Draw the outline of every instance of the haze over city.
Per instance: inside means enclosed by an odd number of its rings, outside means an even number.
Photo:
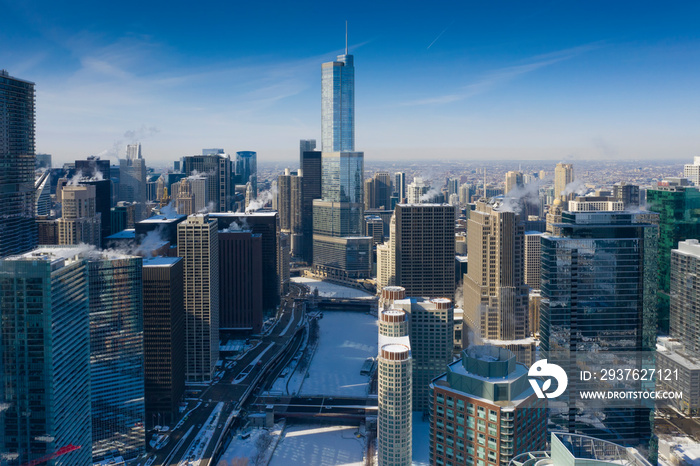
[[[155,164],[198,152],[203,146],[222,147],[228,151],[257,150],[261,161],[294,161],[300,137],[319,138],[320,82],[317,65],[343,52],[346,20],[349,25],[349,52],[356,54],[357,148],[366,152],[368,160],[445,159],[581,160],[590,159],[686,159],[697,152],[698,95],[695,81],[700,67],[697,24],[700,5],[692,2],[673,2],[662,7],[650,2],[552,2],[488,4],[481,3],[363,2],[337,5],[315,2],[273,3],[239,2],[199,7],[185,2],[121,2],[112,6],[73,1],[68,5],[41,1],[1,2],[0,39],[11,46],[0,49],[0,61],[9,72],[37,83],[37,152],[51,152],[58,163],[89,155],[116,156],[127,143],[140,141],[150,162]]]

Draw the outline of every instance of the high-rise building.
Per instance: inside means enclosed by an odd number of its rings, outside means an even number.
[[[14,465],[26,464],[57,452],[60,448],[70,445],[82,447],[56,458],[51,465],[91,465],[90,364],[90,346],[88,304],[88,280],[85,259],[79,255],[80,248],[65,247],[57,248],[43,247],[20,256],[13,256],[0,261],[0,316],[2,320],[0,343],[2,389],[0,393],[0,450],[3,464]]]
[[[245,185],[250,183],[252,191],[252,197],[254,200],[258,196],[257,173],[257,153],[253,151],[240,151],[236,153],[235,166],[236,181],[235,184]]]
[[[62,208],[62,217],[57,221],[58,227],[58,245],[76,245],[82,243],[89,244],[100,247],[101,243],[101,214],[96,211],[95,187],[91,185],[80,185],[76,186],[66,186],[61,190]]]
[[[452,362],[454,311],[451,300],[443,298],[407,298],[393,301],[393,308],[404,311],[409,317],[409,334],[411,354],[413,359],[412,382],[412,410],[421,411],[427,412],[429,405],[429,385],[432,379],[444,372],[446,366]]]
[[[383,288],[396,285],[396,219],[393,214],[390,221],[389,237],[386,242],[377,246],[377,289],[383,289]]]
[[[188,217],[187,220],[178,224],[178,255],[184,259],[184,282],[185,318],[185,382],[207,382],[211,380],[219,352],[219,255],[218,222],[207,214],[196,214]]]
[[[261,235],[262,243],[262,265],[263,283],[262,288],[263,310],[268,311],[274,310],[280,303],[280,288],[281,282],[278,265],[279,257],[279,217],[276,211],[257,211],[246,213],[220,213],[210,214],[210,218],[218,221],[218,229],[227,231],[248,230],[255,234]]]
[[[302,209],[303,191],[303,173],[301,169],[297,172],[293,172],[289,169],[285,169],[285,173],[279,176],[277,186],[278,191],[277,198],[277,209],[279,214],[280,224],[280,231],[290,236],[290,247],[291,255],[295,257],[300,257],[302,250],[302,243],[303,221]]]
[[[659,329],[661,333],[669,332],[670,277],[671,251],[678,247],[678,242],[690,239],[700,239],[700,190],[694,187],[680,186],[657,186],[656,188],[647,190],[647,210],[658,213],[659,217],[658,272],[658,289]]]
[[[337,56],[336,61],[323,63],[322,68],[322,152],[353,152],[355,148],[354,117],[354,56],[348,54],[347,43],[345,54]]]
[[[52,168],[52,158],[51,154],[36,154],[36,161],[35,168],[38,169],[44,169],[42,168],[48,169]]]
[[[396,172],[394,175],[394,191],[398,196],[398,203],[404,203],[406,198],[406,176],[404,172]]]
[[[133,459],[145,452],[144,346],[143,333],[142,257],[109,253],[90,254],[88,263],[90,331],[91,412],[92,416],[92,461],[99,461],[108,457],[116,449],[125,460]]]
[[[141,144],[127,144],[126,159],[120,159],[120,164],[119,173],[120,177],[119,184],[119,201],[137,202],[137,220],[144,218],[147,214],[145,205],[147,200],[147,170],[146,163],[141,154]]]
[[[469,260],[468,272],[464,279],[464,323],[473,333],[473,337],[476,342],[487,340],[498,346],[505,347],[515,352],[519,363],[530,365],[534,356],[535,342],[528,339],[528,287],[524,282],[524,227],[519,215],[514,212],[503,209],[501,205],[489,203],[482,200],[477,202],[476,209],[470,213],[467,230],[467,237]],[[473,344],[473,340],[464,343]]]
[[[671,262],[670,301],[671,306],[670,323],[670,336],[679,340],[687,352],[700,356],[700,309],[698,305],[700,301],[700,250],[700,245],[697,239],[678,242],[678,249],[673,249],[670,258]]]
[[[625,182],[621,182],[614,185],[612,195],[617,201],[622,202],[625,209],[629,209],[638,208],[640,205],[640,190],[638,185],[634,185]]]
[[[83,177],[78,183],[86,186],[90,185],[95,187],[95,210],[100,216],[101,229],[100,233],[102,241],[111,234],[111,210],[112,192],[111,181],[107,179],[100,180],[96,179],[91,179]]]
[[[35,216],[46,216],[50,215],[51,207],[51,194],[50,179],[51,181],[50,171],[47,170],[37,177],[35,181],[34,210]],[[42,245],[47,243],[38,243]]]
[[[462,352],[462,359],[447,365],[447,372],[430,382],[430,464],[477,465],[507,465],[513,457],[524,452],[540,450],[546,446],[547,422],[547,409],[545,400],[537,398],[529,382],[527,366],[516,362],[516,356],[508,349],[490,346],[473,346]]]
[[[627,446],[645,446],[651,438],[650,407],[640,400],[625,400],[619,403],[608,399],[601,404],[588,400],[579,399],[579,390],[585,385],[585,390],[610,389],[604,381],[581,382],[579,367],[586,367],[592,372],[600,372],[602,368],[609,368],[611,359],[615,361],[615,369],[638,371],[653,367],[652,355],[656,344],[656,319],[657,260],[656,255],[658,236],[655,215],[644,212],[573,212],[563,211],[558,236],[546,234],[542,237],[542,261],[540,319],[540,353],[542,358],[562,367],[568,373],[569,387],[550,407],[550,420],[558,429],[572,433],[593,434],[603,439],[612,439]],[[617,380],[616,389],[622,387],[637,391],[651,388],[652,380]]]
[[[316,272],[332,277],[343,278],[367,278],[371,272],[371,238],[364,237],[363,204],[363,183],[364,157],[362,152],[324,152],[322,156],[322,199],[313,199],[313,262]]]
[[[412,364],[408,316],[404,310],[388,308],[380,311],[379,320],[378,389],[378,412],[377,429],[379,466],[410,466],[412,458]]]
[[[303,138],[300,142],[300,161],[299,168],[303,170],[304,160],[304,152],[313,152],[316,148],[316,139],[303,140]]]
[[[180,401],[184,393],[185,375],[185,350],[182,343],[185,339],[185,318],[183,286],[184,282],[182,257],[151,257],[143,260],[143,300],[144,314],[143,319],[145,399],[146,425],[148,429],[156,425],[172,425],[177,419]]]
[[[244,330],[254,333],[258,333],[262,330],[263,314],[263,266],[262,235],[253,233],[249,230],[240,230],[236,231],[219,231],[219,237],[220,309],[220,332],[226,332]]]
[[[389,242],[394,251],[389,253],[389,263],[393,254],[394,269],[393,282],[382,285],[398,285],[404,287],[408,296],[443,298],[453,299],[455,292],[455,241],[454,237],[455,207],[447,204],[398,204],[394,214],[395,232]]]
[[[508,194],[512,190],[518,188],[522,188],[524,185],[523,177],[523,173],[518,171],[508,171],[505,176],[505,185],[504,194]]]
[[[524,283],[532,289],[538,290],[540,288],[541,260],[540,256],[541,252],[541,237],[543,233],[536,231],[526,231],[524,234],[524,259],[523,267],[524,275],[523,279]]]
[[[377,173],[371,178],[365,181],[365,209],[391,209],[391,201],[390,201],[392,193],[391,178],[389,174],[390,173],[382,172]]]
[[[555,168],[554,191],[554,199],[561,199],[561,197],[564,192],[567,185],[574,181],[574,171],[573,164],[562,163],[558,163]],[[574,193],[567,193],[567,196],[573,196]]]
[[[700,186],[700,156],[695,156],[693,164],[688,164],[684,165],[684,177],[691,181],[695,186]]]
[[[187,156],[182,158],[182,170],[188,177],[197,174],[207,177],[206,188],[206,203],[203,205],[211,212],[225,212],[229,210],[232,205],[234,189],[232,181],[232,162],[229,155],[225,154],[217,154],[213,155],[199,155]],[[195,204],[196,212],[200,212],[197,208],[202,202],[196,199],[199,197],[193,183],[192,190],[195,194]]]
[[[406,196],[408,204],[418,204],[424,202],[435,202],[429,199],[426,195],[430,190],[430,186],[424,182],[422,178],[416,177],[406,188]]]
[[[34,83],[9,76],[7,70],[0,70],[0,257],[25,252],[36,246],[37,242],[34,208],[34,173],[36,161],[35,154],[35,96]]]

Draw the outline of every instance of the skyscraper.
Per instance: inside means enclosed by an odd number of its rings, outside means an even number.
[[[550,421],[561,430],[595,436],[630,446],[645,447],[651,436],[650,407],[640,400],[594,402],[577,398],[582,385],[578,368],[585,367],[594,372],[610,367],[610,360],[621,370],[641,370],[654,366],[651,360],[656,343],[656,327],[657,251],[658,231],[653,214],[642,212],[564,212],[558,225],[559,235],[545,234],[542,238],[542,259],[540,325],[540,352],[542,358],[559,365],[568,373],[569,387],[555,404],[550,404]],[[654,381],[616,380],[616,389],[648,390]],[[609,389],[605,382],[595,380],[586,385],[585,390]]]
[[[182,170],[188,177],[197,174],[207,177],[206,188],[207,192],[206,201],[203,205],[211,212],[225,212],[229,210],[232,204],[234,190],[232,184],[232,175],[233,170],[230,156],[226,154],[217,154],[213,155],[199,155],[187,156],[182,158]],[[195,203],[197,207],[201,204],[193,185],[193,192],[195,192]]]
[[[567,185],[574,181],[574,170],[572,164],[562,163],[558,163],[555,168],[554,191],[554,199],[560,199]]]
[[[56,248],[44,247],[20,256],[13,256],[0,261],[0,316],[2,320],[0,343],[0,378],[2,385],[0,392],[0,450],[5,465],[6,454],[17,455],[15,462],[8,464],[25,464],[56,452],[59,448],[71,445],[82,447],[57,458],[52,465],[91,465],[92,422],[90,412],[90,349],[87,268],[79,248],[67,247]]]
[[[90,350],[92,437],[92,455],[94,462],[104,459],[116,449],[125,460],[133,459],[145,452],[144,346],[143,333],[142,257],[105,253],[90,254],[88,262],[90,328]]]
[[[694,159],[693,164],[688,164],[684,165],[684,178],[688,179],[696,186],[700,186],[700,156],[695,156]]]
[[[145,206],[147,199],[147,170],[146,163],[141,154],[141,145],[140,143],[127,145],[126,154],[126,159],[120,159],[119,201],[137,202],[137,221],[142,219],[147,215]]]
[[[523,177],[523,173],[518,171],[508,171],[505,176],[505,187],[504,194],[508,194],[512,190],[517,188],[521,188],[524,186]]]
[[[528,287],[524,282],[524,227],[519,215],[512,211],[500,210],[500,204],[490,204],[482,200],[477,202],[476,210],[469,213],[467,244],[469,259],[468,272],[464,278],[464,322],[473,333],[474,340],[489,340],[499,346],[505,347],[516,353],[518,361],[524,364],[531,364],[536,342],[523,340],[529,336],[527,323],[529,294]]]
[[[303,220],[302,212],[303,184],[303,174],[301,169],[294,173],[289,169],[285,169],[285,174],[278,176],[277,187],[278,191],[277,196],[277,208],[279,215],[281,233],[289,235],[290,243],[290,248],[292,256],[299,257],[302,250],[302,242]]]
[[[375,173],[375,174],[372,178],[365,181],[365,210],[381,208],[387,210],[391,208],[391,201],[390,201],[392,193],[391,178],[389,173],[383,172]]]
[[[354,56],[348,54],[346,36],[346,47],[345,54],[337,56],[336,61],[324,63],[322,67],[322,152],[354,152],[355,148],[354,117]]]
[[[257,198],[258,193],[257,186],[257,153],[253,151],[240,151],[236,153],[235,165],[236,183],[243,185],[250,183],[252,190],[253,199]]]
[[[405,202],[406,194],[406,187],[405,172],[396,172],[394,175],[394,191],[398,196],[398,203],[402,203]]]
[[[62,207],[62,217],[57,221],[58,227],[58,245],[76,245],[82,243],[89,244],[100,247],[101,243],[101,214],[96,211],[95,186],[89,185],[79,185],[77,186],[67,186],[63,188],[61,193]]]
[[[218,222],[207,214],[196,214],[188,217],[187,220],[178,224],[178,253],[184,260],[184,271],[185,327],[186,334],[185,345],[185,374],[186,382],[207,382],[211,380],[219,352],[219,255]]]
[[[316,139],[305,140],[301,139],[300,142],[300,164],[298,168],[303,169],[304,162],[303,161],[305,152],[310,152],[316,149]]]
[[[143,320],[144,336],[144,362],[146,425],[149,429],[156,425],[170,425],[177,419],[179,404],[184,391],[185,375],[185,351],[183,343],[185,339],[185,318],[183,286],[184,282],[182,257],[154,257],[143,260],[143,292],[144,314]]]
[[[35,96],[34,83],[9,76],[7,70],[0,70],[0,257],[24,252],[33,248],[37,241],[34,208],[35,131]]]
[[[454,311],[452,303],[449,299],[441,298],[430,299],[424,298],[407,298],[394,301],[393,308],[404,311],[409,319],[409,334],[411,354],[414,361],[412,376],[413,410],[427,412],[429,405],[429,385],[431,380],[444,372],[447,365],[452,362]]]
[[[386,285],[397,285],[405,288],[408,296],[454,299],[455,291],[455,248],[454,229],[455,207],[447,204],[398,204],[395,209],[392,234],[389,243],[393,251],[389,252],[389,262],[394,259],[394,282]]]

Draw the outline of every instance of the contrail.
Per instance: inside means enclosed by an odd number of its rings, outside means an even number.
[[[431,48],[449,28],[453,25],[455,21],[452,21],[447,27],[442,30],[439,34],[430,44],[426,49],[427,50]]]

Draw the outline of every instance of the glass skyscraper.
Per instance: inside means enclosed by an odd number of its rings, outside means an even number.
[[[347,46],[345,54],[337,56],[336,61],[324,63],[322,67],[322,151],[327,152],[335,152],[344,151],[351,152],[355,150],[354,116],[354,56],[347,54]]]
[[[22,465],[56,453],[61,448],[72,446],[80,448],[58,456],[50,465],[91,465],[90,347],[88,303],[88,280],[86,263],[78,247],[64,246],[60,247],[43,247],[20,256],[12,256],[0,261],[0,464],[10,466]]]
[[[35,129],[35,96],[34,83],[12,77],[4,70],[0,70],[0,257],[21,253],[30,250],[36,245],[37,239],[34,210]]]
[[[594,436],[628,446],[645,448],[651,437],[650,413],[653,407],[638,400],[584,400],[578,396],[581,390],[641,390],[653,388],[653,381],[627,380],[603,381],[600,375],[604,369],[652,369],[656,337],[657,242],[658,236],[655,214],[601,211],[597,212],[563,212],[561,223],[556,224],[561,236],[544,234],[541,241],[542,266],[541,277],[540,356],[568,371],[568,389],[549,405],[551,422],[560,430]],[[580,373],[583,369],[599,375],[589,382],[582,382]]]
[[[235,164],[235,177],[236,179],[235,184],[245,185],[246,183],[250,182],[252,187],[254,197],[257,197],[258,192],[257,189],[257,153],[253,151],[240,151],[236,153]]]
[[[128,460],[145,452],[145,425],[143,321],[142,257],[102,253],[96,253],[88,261],[90,329],[90,356],[93,439],[92,450],[94,462],[109,457],[113,451]]]

